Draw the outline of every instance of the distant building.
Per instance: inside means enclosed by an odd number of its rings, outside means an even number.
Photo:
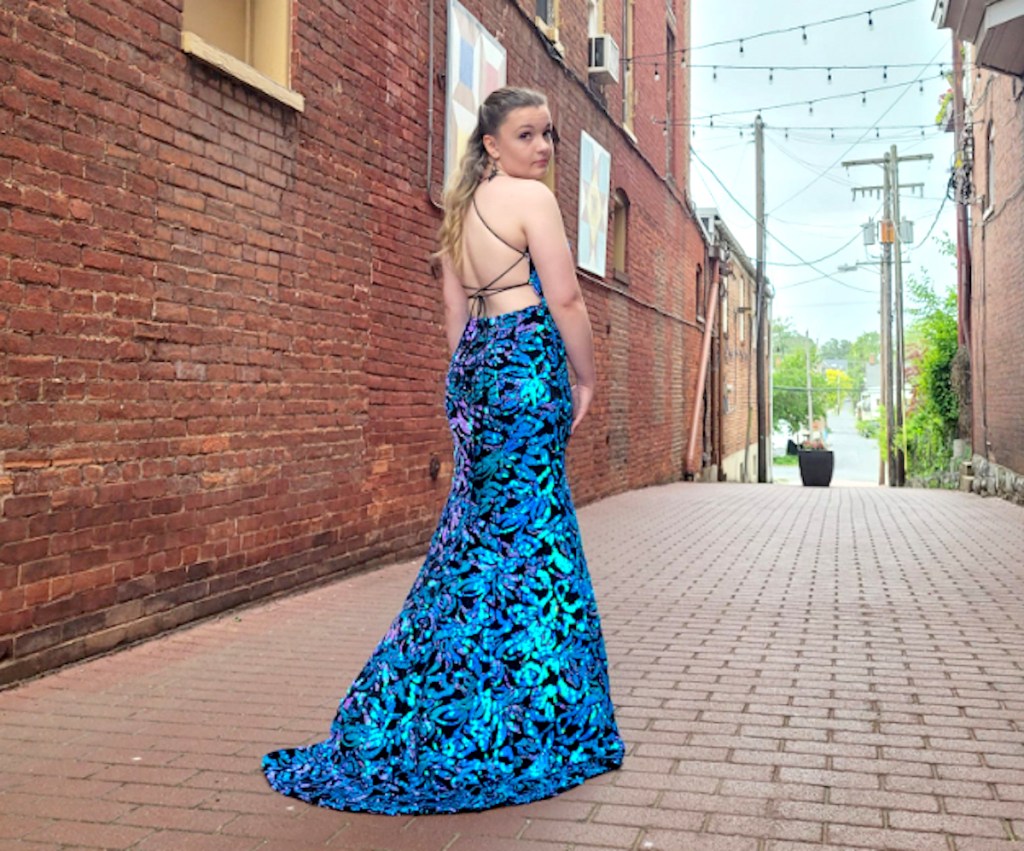
[[[874,420],[879,418],[882,404],[881,369],[879,362],[865,364],[865,372],[864,387],[856,406],[856,417],[861,420]]]
[[[706,416],[717,421],[715,426],[704,430],[706,435],[718,436],[720,444],[710,449],[720,467],[718,479],[732,481],[757,481],[758,459],[756,332],[754,325],[756,302],[756,269],[715,208],[700,208],[697,213],[708,236],[711,253],[720,259],[720,275],[718,317],[711,353],[712,365],[710,382],[705,393]]]

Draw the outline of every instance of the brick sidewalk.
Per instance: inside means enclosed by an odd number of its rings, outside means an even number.
[[[268,749],[323,738],[338,700],[403,600],[418,564],[398,565],[236,613],[0,693],[0,849],[131,848],[159,851],[333,848],[351,851],[808,851],[812,849],[905,849],[909,851],[1024,850],[1024,511],[1006,503],[957,493],[833,487],[828,489],[682,484],[633,492],[585,508],[580,517],[603,616],[618,716],[629,750],[624,768],[546,802],[478,814],[408,818],[353,815],[321,810],[272,794],[258,770],[258,758]]]

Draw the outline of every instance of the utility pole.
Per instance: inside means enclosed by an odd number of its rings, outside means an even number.
[[[767,386],[767,333],[766,310],[767,306],[765,272],[765,196],[763,120],[758,114],[754,123],[756,184],[756,312],[757,320],[756,343],[757,369],[758,473],[758,483],[767,483],[767,465],[770,442],[769,437]]]
[[[810,338],[808,330],[805,340],[805,356],[806,388],[808,419],[808,439],[813,434],[814,428],[812,381],[811,375]]]
[[[892,219],[894,223],[893,261],[894,267],[895,342],[894,403],[895,429],[900,433],[900,442],[895,451],[895,484],[900,487],[905,486],[906,470],[906,436],[904,428],[904,413],[905,395],[904,391],[905,371],[902,257],[902,246],[899,181],[898,173],[899,161],[897,146],[893,144],[889,152],[890,184],[892,191]]]
[[[884,179],[884,195],[882,237],[883,250],[881,268],[881,342],[882,390],[886,416],[885,457],[886,482],[891,486],[895,485],[893,447],[894,430],[892,350],[892,334],[891,257],[891,235],[887,230],[892,226],[891,215],[891,175],[886,156]]]
[[[953,53],[953,77],[952,81],[956,162],[956,190],[958,301],[958,344],[970,352],[971,334],[971,299],[972,287],[971,244],[968,223],[967,206],[968,188],[965,184],[967,180],[965,168],[965,149],[968,143],[965,133],[965,107],[963,91],[963,71],[962,42],[954,36],[952,41]]]
[[[895,430],[903,424],[904,368],[902,282],[902,247],[899,241],[899,190],[923,188],[921,183],[901,185],[898,181],[898,164],[902,161],[927,161],[933,159],[931,154],[899,156],[895,144],[884,157],[878,158],[843,161],[842,166],[878,165],[883,167],[884,178],[882,186],[857,187],[853,189],[854,198],[860,193],[874,193],[881,190],[883,195],[883,218],[880,224],[880,239],[883,249],[880,286],[881,318],[880,326],[881,346],[882,397],[886,412],[886,437],[884,457],[880,461],[879,484],[903,485],[905,481],[905,441],[898,455],[894,450]],[[893,336],[893,293],[892,274],[894,265],[896,274],[896,348],[894,359]],[[895,244],[897,248],[894,261],[892,249]]]

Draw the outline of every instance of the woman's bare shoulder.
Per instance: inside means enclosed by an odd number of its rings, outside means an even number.
[[[524,200],[533,200],[549,202],[555,198],[550,189],[543,182],[533,179],[508,177],[509,188],[509,192]]]

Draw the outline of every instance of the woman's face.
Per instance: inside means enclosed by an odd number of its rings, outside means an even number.
[[[545,176],[553,151],[553,131],[550,113],[547,105],[516,108],[509,112],[495,135],[485,135],[484,142],[488,152],[501,171],[510,176],[531,179],[541,179]]]

